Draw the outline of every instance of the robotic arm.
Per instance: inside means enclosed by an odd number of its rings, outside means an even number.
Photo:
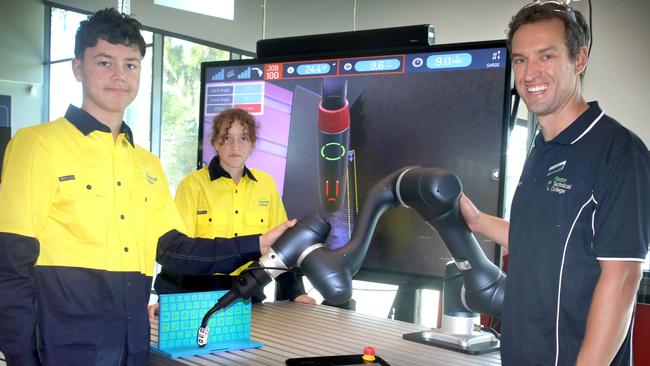
[[[506,278],[505,274],[486,257],[473,234],[469,230],[460,211],[459,200],[462,189],[461,183],[457,177],[445,170],[437,168],[417,168],[412,171],[405,171],[397,190],[402,204],[415,210],[438,232],[450,253],[458,269],[462,275],[464,284],[464,292],[461,298],[465,307],[472,311],[500,318],[502,309]]]
[[[474,236],[469,230],[460,213],[459,202],[462,186],[458,178],[446,170],[438,168],[408,167],[399,170],[385,177],[371,189],[361,210],[350,241],[344,246],[336,250],[329,250],[322,245],[329,233],[330,225],[317,215],[308,216],[282,235],[267,253],[238,277],[232,290],[221,298],[205,316],[199,332],[198,342],[200,346],[207,344],[207,323],[210,316],[218,310],[228,305],[238,298],[249,298],[255,290],[264,286],[281,273],[293,267],[299,267],[325,299],[335,304],[348,301],[352,293],[352,276],[360,269],[368,249],[377,222],[384,212],[399,205],[413,208],[437,231],[443,240],[463,278],[464,290],[461,294],[463,305],[472,311],[500,318],[506,278],[504,273],[485,256]],[[202,345],[202,331],[206,336]]]

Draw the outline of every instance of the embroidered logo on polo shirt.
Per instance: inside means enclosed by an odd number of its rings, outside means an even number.
[[[557,176],[553,179],[548,181],[547,184],[547,191],[556,193],[561,195],[572,189],[572,184],[568,184],[568,179],[564,177]]]
[[[257,203],[259,207],[268,207],[270,205],[270,201],[267,199],[258,199],[258,203]]]
[[[566,160],[561,162],[560,162],[548,168],[547,172],[547,176],[550,176],[554,174],[563,170],[566,164]]]

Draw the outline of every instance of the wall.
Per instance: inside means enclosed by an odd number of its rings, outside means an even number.
[[[3,2],[3,10],[0,14],[0,48],[2,52],[0,59],[0,95],[11,95],[12,111],[11,115],[12,133],[21,127],[41,122],[42,88],[43,68],[42,64],[43,54],[43,36],[44,12],[42,3],[37,0],[25,0]]]

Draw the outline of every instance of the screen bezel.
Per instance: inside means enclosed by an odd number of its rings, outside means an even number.
[[[505,40],[492,40],[486,41],[456,43],[427,46],[423,46],[396,48],[384,48],[369,50],[350,51],[333,53],[321,53],[263,58],[254,58],[242,60],[217,61],[203,62],[201,66],[201,80],[198,145],[197,164],[197,169],[201,169],[203,165],[203,149],[205,109],[205,89],[207,70],[211,68],[220,67],[253,65],[254,64],[310,61],[314,60],[378,56],[387,55],[434,52],[448,52],[472,49],[501,48],[506,49],[503,106],[504,113],[502,123],[500,161],[499,167],[501,174],[498,182],[497,215],[503,218],[504,210],[504,201],[506,162],[512,99],[511,90],[511,67],[509,54]],[[368,281],[425,288],[441,289],[441,277],[386,270],[380,271],[376,269],[366,268],[362,266],[354,278]],[[501,268],[502,262],[500,245],[494,243],[494,255],[490,260]],[[481,238],[477,238],[480,243]]]

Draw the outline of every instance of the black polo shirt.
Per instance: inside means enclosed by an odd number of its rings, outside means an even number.
[[[624,261],[644,261],[650,240],[650,154],[640,139],[602,111],[595,101],[581,116],[551,141],[544,141],[542,134],[538,134],[526,162],[513,200],[509,236],[509,251],[508,276],[503,313],[502,365],[574,365],[582,343],[593,293],[600,274],[599,261],[611,260]],[[629,333],[612,365],[629,365],[631,357],[631,341]]]

